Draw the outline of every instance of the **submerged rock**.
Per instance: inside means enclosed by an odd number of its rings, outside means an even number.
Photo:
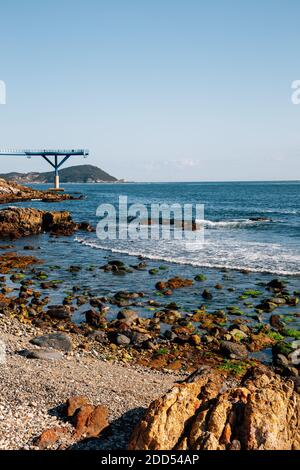
[[[206,289],[204,289],[204,291],[202,293],[202,297],[207,300],[211,300],[213,297],[211,293]]]
[[[277,279],[272,279],[267,285],[267,286],[269,289],[282,290],[286,287],[285,286],[284,282]]]
[[[67,305],[49,305],[48,308],[47,312],[46,312],[48,316],[54,319],[70,319],[71,317],[71,307]]]
[[[285,325],[283,321],[281,319],[279,315],[273,315],[275,314],[271,315],[270,320],[269,318],[270,325],[274,328],[278,330],[282,329]]]
[[[185,287],[189,287],[189,286],[193,285],[193,281],[189,279],[179,278],[181,277],[174,277],[176,278],[172,278],[165,282],[163,281],[159,281],[155,286],[157,290],[165,290],[169,289],[172,290]]]

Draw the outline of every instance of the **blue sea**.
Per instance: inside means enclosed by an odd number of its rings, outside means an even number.
[[[51,296],[51,302],[60,302],[75,284],[96,296],[110,295],[120,290],[143,291],[148,299],[158,295],[154,285],[157,281],[178,275],[193,279],[199,272],[208,278],[204,283],[195,283],[192,288],[178,289],[171,298],[161,298],[162,302],[176,301],[187,312],[199,307],[203,302],[201,293],[205,287],[213,293],[213,299],[205,302],[208,312],[236,304],[245,310],[245,321],[250,321],[255,313],[254,307],[245,307],[239,298],[246,289],[262,289],[262,295],[269,296],[262,286],[274,278],[284,279],[291,294],[300,290],[300,181],[289,182],[177,183],[69,184],[63,185],[66,192],[83,194],[85,199],[55,203],[45,203],[38,201],[16,204],[51,210],[69,210],[76,221],[88,221],[96,227],[98,220],[96,213],[97,207],[104,203],[118,205],[119,195],[127,195],[129,203],[141,203],[148,206],[152,203],[205,204],[205,222],[204,245],[194,246],[193,250],[186,249],[186,242],[170,240],[148,241],[116,240],[100,241],[95,233],[78,232],[72,237],[50,237],[46,234],[16,241],[15,248],[23,252],[23,245],[32,244],[41,248],[34,254],[44,260],[44,268],[50,267],[53,279],[61,279],[61,290],[44,291]],[[98,268],[109,260],[118,259],[130,266],[139,263],[141,256],[148,262],[147,269],[119,276],[104,272]],[[291,327],[298,327],[299,318],[292,314],[299,313],[299,307],[282,306],[275,312],[285,315]],[[78,265],[83,269],[78,273],[70,273],[67,268],[71,265]],[[83,306],[74,315],[75,321],[81,321]],[[149,269],[163,267],[157,275],[150,276]],[[139,314],[147,316],[152,313],[141,305]],[[112,319],[116,312],[112,307],[109,314]],[[223,290],[213,288],[218,283],[222,284]],[[268,323],[269,315],[265,314],[263,321]],[[40,189],[45,189],[45,185],[38,185]]]
[[[252,272],[265,272],[281,275],[300,275],[300,181],[288,182],[180,183],[91,184],[64,184],[65,191],[72,193],[78,192],[85,195],[85,200],[71,201],[46,205],[51,210],[65,209],[71,212],[75,220],[86,220],[96,225],[99,220],[96,216],[96,209],[102,203],[118,204],[119,195],[128,195],[128,203],[141,203],[147,205],[154,203],[181,204],[192,203],[205,204],[205,243],[197,250],[185,250],[185,242],[165,241],[99,241],[95,234],[75,236],[75,244],[91,247],[90,253],[94,253],[93,248],[132,255],[142,255],[153,260],[157,259],[182,264],[210,268],[225,268],[237,270],[243,269]],[[25,205],[44,208],[46,204],[36,201]],[[254,218],[265,218],[265,221],[255,221]],[[38,187],[44,188],[44,184]]]
[[[101,242],[92,237],[76,237],[77,242],[96,248],[134,255],[142,255],[154,260],[158,259],[183,264],[209,268],[245,269],[251,272],[266,272],[284,275],[300,274],[300,182],[272,183],[187,183],[102,185],[78,186],[77,189],[87,195],[86,200],[76,204],[76,209],[70,204],[70,208],[75,217],[87,219],[96,224],[95,212],[98,204],[105,203],[117,204],[119,195],[127,195],[129,203],[141,203],[147,205],[151,203],[182,204],[191,203],[205,204],[205,237],[204,246],[191,250],[185,249],[185,242],[165,241],[155,242],[145,241],[131,242],[125,241]],[[254,218],[265,218],[265,221],[255,221]],[[66,186],[66,190],[73,189]]]

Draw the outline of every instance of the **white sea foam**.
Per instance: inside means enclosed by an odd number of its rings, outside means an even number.
[[[210,229],[228,229],[241,228],[245,228],[253,226],[257,226],[258,224],[262,224],[269,223],[272,221],[269,219],[263,220],[241,219],[234,219],[230,220],[222,220],[218,221],[204,220],[197,220],[197,222],[201,224],[204,223],[204,227]]]
[[[112,242],[103,242],[93,238],[76,237],[75,240],[85,246],[89,247],[132,256],[142,256],[151,260],[158,260],[177,264],[221,269],[226,268],[236,270],[242,270],[250,272],[265,273],[280,275],[287,275],[300,276],[299,265],[300,267],[300,256],[295,253],[291,253],[283,250],[279,244],[269,244],[257,242],[249,244],[243,244],[227,240],[225,244],[208,241],[206,249],[197,251],[185,249],[184,242],[146,242],[137,242],[133,243],[116,241]]]

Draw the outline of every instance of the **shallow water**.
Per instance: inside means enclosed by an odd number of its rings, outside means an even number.
[[[96,226],[97,220],[95,213],[98,205],[103,202],[116,203],[120,194],[127,194],[130,202],[160,202],[205,203],[205,214],[206,224],[204,249],[185,251],[183,242],[166,241],[152,242],[117,241],[100,242],[95,234],[78,233],[71,237],[56,238],[45,235],[31,237],[15,242],[15,247],[23,253],[23,245],[33,245],[41,247],[39,251],[29,252],[45,261],[41,268],[49,274],[49,278],[63,281],[59,289],[43,292],[50,295],[51,303],[59,303],[76,285],[96,296],[111,295],[120,290],[145,293],[140,306],[135,307],[141,316],[152,316],[154,311],[145,304],[150,299],[156,299],[163,305],[175,300],[186,314],[204,304],[209,312],[235,305],[243,310],[243,323],[255,324],[255,307],[263,299],[271,296],[264,286],[275,277],[286,281],[290,293],[300,290],[300,278],[299,245],[300,241],[299,220],[299,183],[232,183],[194,184],[149,184],[65,185],[65,189],[70,192],[78,191],[87,195],[85,200],[46,204],[35,200],[22,205],[52,210],[68,209],[77,221],[87,220]],[[195,282],[192,287],[175,290],[170,298],[162,296],[155,290],[155,283],[159,280],[180,276],[193,279],[199,273],[204,273],[208,279],[203,282]],[[104,272],[98,268],[109,260],[120,259],[128,265],[135,265],[140,261],[136,255],[148,257],[146,271],[134,271],[122,276]],[[275,314],[283,315],[288,328],[299,328],[299,318],[292,315],[300,311],[300,306],[292,307],[286,305],[276,309]],[[246,306],[240,296],[248,289],[260,290],[261,294],[256,299],[248,298],[253,306]],[[79,322],[84,319],[82,312],[89,307],[83,304],[74,315],[74,321]],[[204,300],[201,295],[205,287],[213,294],[212,300]],[[79,265],[82,269],[77,273],[69,273],[69,265]],[[165,269],[152,276],[148,271],[153,267],[158,268],[163,265]],[[261,222],[250,221],[250,217],[266,217],[271,221]],[[268,324],[271,313],[263,313],[261,321]],[[108,315],[109,320],[115,317],[116,310],[113,306]],[[217,282],[224,287],[220,290],[214,288]],[[264,351],[263,355],[270,357],[270,351]],[[237,318],[229,315],[229,320]]]

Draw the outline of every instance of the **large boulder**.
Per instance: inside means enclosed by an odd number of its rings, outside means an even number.
[[[133,432],[129,445],[129,450],[230,450],[235,449],[254,450],[300,450],[300,397],[292,380],[284,380],[269,369],[261,366],[260,368],[252,368],[239,383],[218,371],[204,368],[184,382],[176,385],[165,395],[152,403],[146,412],[144,417]]]
[[[68,335],[64,333],[60,332],[56,332],[54,333],[48,334],[41,336],[36,337],[31,339],[30,341],[31,343],[40,347],[47,348],[52,348],[54,349],[63,351],[68,352],[72,350],[72,343]]]
[[[66,234],[72,233],[77,229],[77,225],[72,220],[69,212],[65,211],[51,212],[31,208],[11,207],[0,210],[0,238],[7,238],[14,239],[26,236],[38,234],[42,232],[50,232]]]
[[[38,210],[29,208],[9,207],[0,211],[0,238],[9,238],[13,239],[22,237],[23,236],[32,235],[40,233],[42,229],[43,211]]]
[[[56,235],[63,235],[68,236],[73,234],[77,230],[84,230],[91,231],[92,227],[87,224],[78,224],[73,221],[69,211],[45,211],[32,208],[8,207],[0,211],[0,239],[5,238],[16,239],[24,236],[35,235],[44,232],[49,232]]]

